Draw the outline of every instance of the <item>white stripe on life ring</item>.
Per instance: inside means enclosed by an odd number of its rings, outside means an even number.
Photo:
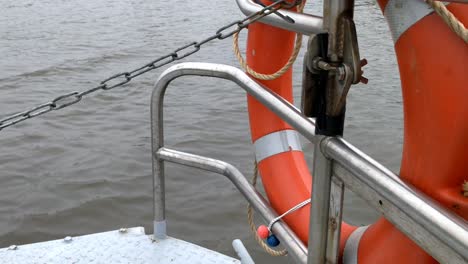
[[[435,11],[423,0],[390,0],[387,4],[384,11],[384,15],[386,18],[393,37],[394,43],[396,43],[402,34],[420,20]]]
[[[343,254],[343,264],[357,264],[358,262],[358,250],[360,241],[363,235],[369,226],[363,226],[358,228],[351,234],[346,242]]]
[[[256,140],[254,144],[256,157],[256,160],[258,163],[264,159],[277,154],[289,151],[302,151],[302,147],[299,138],[298,133],[294,130],[284,130],[276,132],[264,136]]]

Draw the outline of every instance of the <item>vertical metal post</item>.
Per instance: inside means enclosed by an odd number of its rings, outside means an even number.
[[[323,21],[324,29],[329,33],[328,50],[328,56],[331,62],[339,62],[342,57],[344,43],[343,39],[344,37],[343,30],[341,26],[341,19],[344,15],[353,18],[354,0],[324,0],[324,23]]]
[[[332,161],[323,155],[321,145],[328,138],[322,137],[319,144],[315,146],[313,191],[312,196],[312,205],[311,209],[309,243],[309,264],[330,263],[337,263],[338,261],[341,227],[344,186],[342,181],[336,178],[332,185]],[[352,19],[354,14],[354,0],[324,0],[324,28],[328,33],[328,59],[331,64],[336,66],[343,62],[343,58],[345,45],[349,45],[351,43],[345,43],[344,18]],[[343,89],[336,81],[336,72],[329,71],[326,90],[327,105],[326,106],[326,115],[331,116],[335,116],[344,115],[342,108],[335,109],[335,105],[339,105],[337,100],[341,100]]]
[[[332,161],[325,156],[321,150],[321,143],[328,138],[324,136],[318,136],[318,141],[315,145],[314,150],[313,175],[313,182],[309,231],[308,256],[308,264],[324,264],[326,259],[327,239],[329,219],[330,197],[332,173]]]
[[[156,157],[152,157],[157,161],[153,161],[153,164],[157,164],[156,168],[153,168],[153,195],[154,217],[153,225],[154,231],[154,238],[160,239],[164,239],[166,236],[166,230],[165,207],[165,188],[164,165],[164,161],[163,161]],[[153,156],[155,155],[153,152]]]
[[[332,181],[331,185],[330,198],[329,219],[328,226],[327,242],[326,255],[326,263],[338,263],[340,244],[341,228],[343,207],[344,191],[344,184],[341,180],[336,177],[332,176]]]
[[[345,35],[343,23],[343,18],[345,17],[353,19],[354,0],[324,0],[324,27],[328,33],[328,58],[330,65],[338,66],[343,62],[344,46],[348,44],[345,42]],[[344,87],[337,82],[337,73],[333,71],[329,71],[328,76],[326,92],[326,96],[327,100],[326,105],[326,114],[332,117],[336,117],[342,114],[343,108],[341,107],[336,107],[341,99]]]
[[[166,235],[165,200],[165,178],[164,161],[158,158],[156,154],[158,150],[164,146],[163,112],[163,103],[166,86],[162,89],[155,90],[153,93],[151,105],[151,118],[152,140],[152,149],[153,183],[153,217],[154,239],[164,239]]]

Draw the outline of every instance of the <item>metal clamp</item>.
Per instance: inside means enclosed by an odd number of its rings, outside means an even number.
[[[338,115],[342,110],[345,105],[347,94],[352,84],[356,84],[360,82],[367,84],[368,79],[362,76],[363,72],[362,67],[368,63],[366,59],[361,60],[360,57],[356,31],[353,19],[344,17],[342,18],[343,32],[344,36],[343,37],[344,43],[341,56],[343,61],[339,64],[335,64],[328,62],[328,60],[318,56],[309,59],[311,62],[308,68],[311,72],[322,71],[327,71],[332,72],[336,89],[330,101],[328,103],[332,105],[327,107],[327,112],[331,115]],[[315,54],[309,54],[309,58],[314,55]]]

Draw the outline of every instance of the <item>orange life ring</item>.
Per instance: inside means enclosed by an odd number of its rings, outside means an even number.
[[[468,169],[466,165],[468,154],[468,72],[467,68],[468,56],[468,45],[453,33],[436,13],[431,11],[423,1],[389,0],[377,0],[388,21],[394,38],[402,84],[404,104],[404,145],[400,177],[443,204],[465,219],[468,219],[468,199],[461,194],[461,186],[468,177]],[[287,124],[253,98],[248,95],[248,105],[252,139],[255,146],[258,165],[267,196],[274,209],[281,214],[311,196],[312,179],[305,161],[296,132]],[[383,218],[366,228],[356,228],[343,222],[340,245],[341,250],[347,249],[347,262],[360,263],[436,263],[435,260]],[[256,23],[249,26],[247,49],[247,64],[256,71],[263,73],[273,73],[285,64],[293,49],[295,34],[291,32],[260,23]],[[310,207],[305,207],[288,216],[284,220],[296,233],[307,244]],[[292,103],[292,71],[291,70],[276,80],[260,82]],[[468,26],[468,5],[452,3],[446,7],[464,24]],[[353,239],[347,241],[351,234]]]

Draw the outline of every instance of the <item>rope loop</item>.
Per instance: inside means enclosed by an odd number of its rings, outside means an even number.
[[[263,239],[258,236],[255,223],[254,222],[253,212],[252,207],[249,203],[248,205],[247,212],[247,217],[248,223],[256,241],[266,252],[272,256],[278,257],[287,255],[287,250],[285,249],[281,250],[277,250],[273,249],[264,242]],[[255,160],[254,167],[254,173],[252,179],[252,184],[255,188],[257,182],[258,172],[257,162]]]
[[[296,60],[302,45],[302,34],[297,34],[295,43],[295,47],[289,59],[284,66],[274,73],[270,74],[259,73],[254,70],[247,64],[240,51],[238,40],[239,38],[239,34],[237,31],[233,36],[233,42],[234,52],[241,66],[247,73],[256,78],[262,80],[273,80],[278,78],[288,71],[293,64]],[[305,5],[305,1],[302,1],[299,7],[297,12],[302,13]]]

